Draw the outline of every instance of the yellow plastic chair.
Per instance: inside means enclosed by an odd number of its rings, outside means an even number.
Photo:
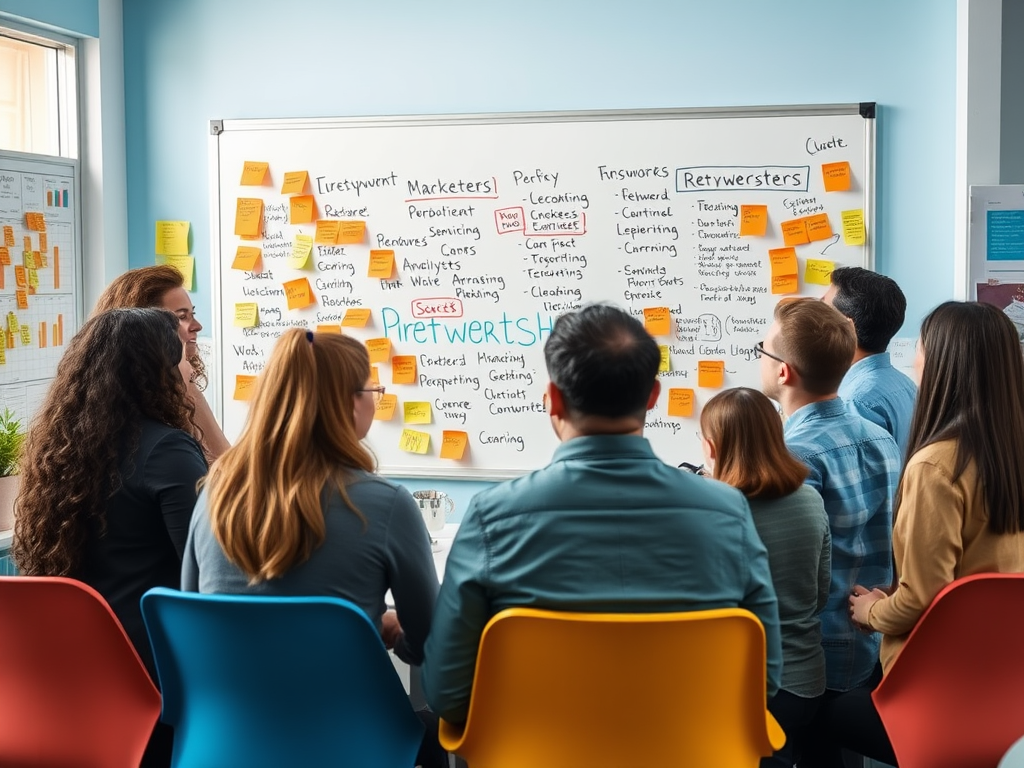
[[[441,720],[441,745],[465,759],[472,768],[644,768],[757,768],[760,758],[783,746],[786,735],[766,708],[766,658],[764,629],[755,615],[743,609],[647,614],[591,614],[515,608],[494,615],[482,634],[468,716],[464,729]]]

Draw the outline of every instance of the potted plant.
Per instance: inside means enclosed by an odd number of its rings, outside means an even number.
[[[21,421],[9,408],[5,408],[0,417],[0,532],[13,527],[13,513],[14,503],[20,488],[20,479],[18,475],[19,462],[25,435]]]

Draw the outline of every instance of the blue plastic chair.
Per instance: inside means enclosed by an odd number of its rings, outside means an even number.
[[[375,626],[359,608],[347,600],[327,597],[278,597],[194,594],[155,587],[142,597],[142,612],[150,637],[163,696],[162,721],[174,727],[173,768],[221,768],[228,765],[252,768],[368,766],[412,768],[423,731]]]

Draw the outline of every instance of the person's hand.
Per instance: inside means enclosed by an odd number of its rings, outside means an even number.
[[[860,585],[855,585],[849,600],[849,608],[851,620],[857,628],[863,632],[869,633],[873,631],[868,625],[870,608],[876,602],[888,596],[885,592],[877,588],[870,590]]]
[[[392,649],[402,633],[402,629],[397,617],[397,613],[393,610],[388,610],[382,615],[381,630],[381,637],[387,649]]]

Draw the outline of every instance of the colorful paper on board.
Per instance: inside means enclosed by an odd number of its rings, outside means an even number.
[[[671,371],[671,359],[669,347],[668,345],[659,345],[660,358],[659,369],[659,373]]]
[[[0,246],[0,265],[6,266],[11,264],[10,252],[9,247],[5,246]]]
[[[259,325],[258,308],[258,304],[254,302],[241,302],[235,304],[235,308],[234,327],[251,328]]]
[[[365,327],[369,322],[371,314],[371,309],[365,308],[352,308],[347,309],[341,323],[342,327]]]
[[[411,424],[428,424],[432,423],[432,416],[431,405],[429,401],[408,401],[403,404],[404,416],[404,423]]]
[[[193,291],[193,278],[195,270],[194,257],[177,255],[171,255],[162,257],[165,264],[173,267],[182,275],[184,283],[183,287],[188,291]]]
[[[365,238],[366,224],[364,220],[344,220],[340,222],[341,226],[338,239],[338,244],[358,244],[363,242]]]
[[[26,228],[31,231],[41,232],[46,230],[46,223],[44,214],[39,212],[26,212],[25,215]]]
[[[4,238],[4,245],[12,248],[15,244],[15,237],[13,227],[9,225],[5,225],[3,228]]]
[[[188,235],[190,226],[188,221],[157,221],[155,227],[155,254],[165,256],[171,256],[188,255]]]
[[[671,334],[671,316],[669,307],[650,307],[643,310],[644,316],[644,327],[651,336],[666,336]]]
[[[848,161],[840,161],[842,162],[824,163],[821,167],[825,192],[835,192],[848,191],[851,186],[851,169]]]
[[[301,194],[305,189],[308,176],[308,171],[293,171],[286,172],[281,190],[281,194]]]
[[[787,275],[796,275],[798,272],[798,263],[795,249],[790,247],[769,250],[769,257],[772,277]]]
[[[250,400],[253,395],[257,377],[253,375],[247,375],[237,374],[233,396],[233,400],[246,401]]]
[[[296,234],[293,242],[292,251],[289,258],[289,266],[296,269],[300,269],[305,266],[312,250],[313,244],[313,238],[308,235],[301,234]]]
[[[290,208],[289,223],[294,224],[304,224],[313,222],[316,218],[316,204],[313,195],[297,195],[289,199]]]
[[[252,246],[238,246],[231,267],[232,269],[248,271],[254,271],[261,255],[261,248]]]
[[[244,161],[240,185],[245,186],[258,186],[262,185],[269,167],[269,162],[248,161]]]
[[[27,289],[20,288],[15,290],[17,306],[19,310],[28,310],[28,293]]]
[[[380,382],[379,369],[377,365],[370,365],[370,380],[373,386],[379,386]]]
[[[313,305],[315,302],[309,282],[307,278],[303,277],[283,283],[283,287],[286,295],[288,309],[301,309]]]
[[[725,365],[724,361],[716,360],[702,360],[698,362],[698,386],[704,388],[721,388],[724,384]]]
[[[30,346],[32,341],[31,332],[31,328],[27,324],[21,326],[20,333],[20,339],[22,346]]]
[[[403,451],[423,455],[429,451],[430,434],[409,429],[404,429],[400,437],[399,448]]]
[[[832,238],[833,233],[827,213],[821,213],[811,216],[805,217],[805,221],[808,238],[811,242],[826,240]]]
[[[371,364],[380,363],[384,363],[389,360],[391,351],[391,340],[387,338],[368,339],[365,343],[369,356],[369,361]]]
[[[384,394],[381,398],[375,405],[374,420],[388,421],[392,420],[397,408],[398,402],[398,396],[393,394]]]
[[[458,460],[462,460],[468,443],[468,433],[463,431],[448,430],[444,430],[442,434],[442,442],[440,454],[440,458],[445,459]]]
[[[740,205],[740,236],[755,236],[764,237],[767,231],[768,215],[768,209],[767,205]]]
[[[771,294],[786,294],[797,293],[799,290],[799,278],[796,273],[791,275],[778,275],[772,277]]]
[[[262,230],[263,208],[263,200],[259,198],[238,198],[236,204],[236,215],[234,231],[235,235],[243,236],[258,237]]]
[[[783,236],[785,246],[793,246],[805,244],[809,243],[805,220],[801,218],[782,222],[780,226]]]
[[[395,254],[393,250],[371,250],[369,257],[368,277],[383,279],[389,279],[393,273],[395,260]]]
[[[827,286],[831,284],[831,274],[835,267],[834,262],[826,260],[812,259],[808,259],[806,263],[804,275],[804,282],[810,284]]]
[[[27,288],[28,285],[27,280],[27,268],[23,265],[15,265],[15,278],[16,286],[22,288]]]
[[[342,335],[342,330],[340,324],[321,324],[316,326],[316,333]]]
[[[863,245],[866,240],[865,224],[862,209],[856,209],[841,212],[842,225],[843,229],[843,240],[846,245]]]
[[[39,244],[39,250],[45,254],[48,250],[48,240],[46,232],[41,232],[38,234]]]
[[[400,356],[393,356],[391,360],[392,370],[392,384],[415,384],[417,373],[417,359],[415,355],[402,355]]]
[[[693,389],[685,388],[670,388],[668,391],[668,415],[676,417],[692,417],[694,408],[694,398],[695,394]]]
[[[336,244],[340,230],[341,222],[337,220],[329,220],[321,219],[316,221],[316,229],[314,241],[318,244]]]

